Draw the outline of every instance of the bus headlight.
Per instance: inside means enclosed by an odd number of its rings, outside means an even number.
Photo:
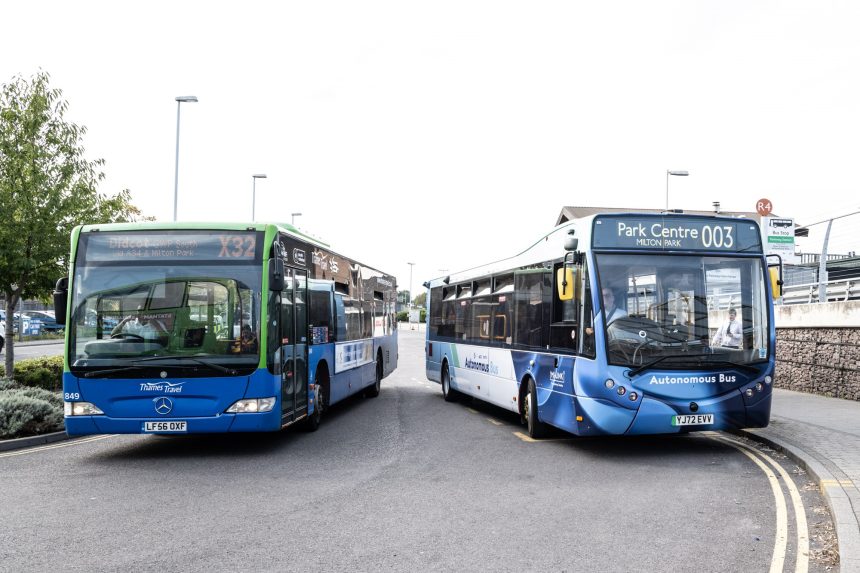
[[[772,382],[772,377],[768,375],[767,377],[766,375],[764,380],[766,384],[770,385]]]
[[[226,410],[226,413],[259,413],[268,412],[272,410],[275,404],[276,398],[274,397],[267,397],[269,398],[249,399],[245,399],[237,401]]]
[[[64,402],[64,416],[68,417],[77,416],[103,415],[105,413],[93,404],[88,402]]]
[[[615,384],[615,381],[611,379],[607,379],[604,384],[607,389],[611,389],[614,388]]]

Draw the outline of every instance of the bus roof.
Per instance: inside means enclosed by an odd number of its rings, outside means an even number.
[[[264,231],[273,227],[280,231],[296,237],[313,245],[329,249],[330,245],[316,238],[301,231],[288,223],[208,222],[167,222],[145,221],[143,222],[115,223],[84,225],[80,227],[80,232],[105,231],[167,230],[247,230]]]

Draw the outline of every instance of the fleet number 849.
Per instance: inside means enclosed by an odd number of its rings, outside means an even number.
[[[705,248],[723,248],[728,249],[733,247],[734,243],[733,232],[734,228],[730,226],[706,226],[702,227],[701,235],[702,243]]]
[[[64,400],[67,401],[76,401],[80,400],[80,394],[78,393],[64,393]]]

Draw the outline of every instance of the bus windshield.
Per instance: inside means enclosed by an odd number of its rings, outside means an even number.
[[[74,371],[83,372],[133,365],[152,358],[154,366],[162,358],[169,364],[181,358],[211,366],[206,376],[217,376],[219,372],[249,372],[259,364],[262,266],[252,264],[225,265],[200,263],[186,263],[166,266],[130,264],[78,266],[75,272],[70,331],[70,365]]]
[[[769,353],[768,305],[761,259],[725,256],[689,256],[658,254],[595,254],[601,293],[601,306],[606,335],[607,357],[610,364],[635,367],[686,368],[705,366],[746,365],[767,360]]]

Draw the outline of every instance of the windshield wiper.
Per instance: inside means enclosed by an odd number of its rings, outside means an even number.
[[[708,360],[704,358],[706,354],[671,354],[658,357],[627,372],[628,376],[634,376],[652,367],[662,361],[671,358],[694,359],[699,366],[729,366],[737,368],[753,374],[759,374],[759,370],[753,366],[728,360]]]
[[[146,366],[137,365],[133,365],[116,368],[110,368],[101,370],[91,371],[84,373],[83,376],[85,378],[94,378],[116,373],[130,371],[141,370],[149,367]]]
[[[682,354],[672,354],[668,355],[661,356],[630,370],[627,372],[628,376],[634,376],[650,368],[660,362],[666,359],[671,358],[688,358],[694,355]]]
[[[237,374],[237,370],[221,366],[221,365],[190,356],[153,356],[136,360],[127,366],[87,372],[82,376],[86,378],[94,378],[122,372],[132,371],[158,367],[186,369],[195,368],[194,366],[185,364],[174,364],[170,365],[156,364],[140,364],[154,361],[169,360],[188,360],[213,370],[233,376]]]
[[[740,363],[728,360],[724,360],[700,360],[701,364],[715,365],[730,366],[743,370],[749,373],[756,374],[760,373],[759,369],[747,364]]]
[[[225,367],[219,364],[204,360],[194,356],[153,356],[134,361],[135,364],[142,362],[148,362],[162,360],[187,360],[206,367],[213,370],[228,374],[232,376],[238,374],[235,369]],[[176,365],[172,365],[173,367],[177,366],[182,367],[187,367],[189,366]]]

